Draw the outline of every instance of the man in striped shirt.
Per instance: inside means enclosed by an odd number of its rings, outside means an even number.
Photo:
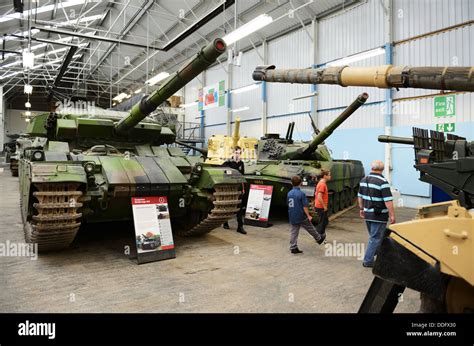
[[[360,217],[365,219],[369,235],[369,239],[366,252],[363,261],[363,267],[373,267],[374,261],[374,257],[381,243],[382,239],[388,221],[389,219],[391,224],[395,223],[395,217],[393,203],[393,198],[391,193],[390,186],[382,174],[384,167],[383,161],[376,160],[371,163],[371,170],[370,174],[361,180],[358,195],[358,202],[360,210]]]

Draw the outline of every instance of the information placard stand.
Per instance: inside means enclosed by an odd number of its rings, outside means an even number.
[[[271,225],[268,221],[272,194],[273,190],[273,186],[263,185],[259,185],[251,184],[249,194],[245,215],[244,223],[248,225],[260,227],[270,227]]]
[[[140,264],[169,259],[176,257],[172,233],[169,210],[167,201],[167,197],[163,196],[157,197],[132,197],[132,206],[135,230],[135,240],[137,252],[136,255],[137,263]]]

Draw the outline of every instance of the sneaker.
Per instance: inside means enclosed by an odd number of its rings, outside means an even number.
[[[247,234],[247,233],[243,228],[239,228],[238,227],[237,232],[243,234]]]
[[[362,263],[363,267],[368,268],[373,268],[374,264],[372,263]]]
[[[230,229],[229,225],[226,221],[223,225],[223,228],[226,229]]]
[[[322,233],[320,239],[316,242],[320,245],[324,243],[325,245],[326,243],[326,233]]]
[[[293,249],[291,249],[291,253],[294,254],[299,254],[304,252],[302,251],[297,248]]]

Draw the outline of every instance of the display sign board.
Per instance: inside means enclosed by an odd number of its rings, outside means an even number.
[[[159,197],[132,197],[132,205],[136,239],[137,257],[138,264],[168,259],[176,257],[172,233],[167,197],[163,196]]]
[[[443,132],[455,132],[456,110],[456,99],[455,95],[445,95],[443,96],[438,96],[434,97],[434,115],[437,119],[437,123],[435,125],[436,131]]]
[[[200,111],[222,106],[226,105],[225,104],[225,82],[223,79],[222,81],[206,86],[199,90],[198,99],[198,108]]]
[[[271,200],[273,190],[273,186],[251,184],[250,187],[245,216],[245,224],[262,227],[267,227],[270,225],[268,223]]]

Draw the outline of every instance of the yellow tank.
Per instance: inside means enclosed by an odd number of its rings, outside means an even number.
[[[221,165],[232,157],[233,149],[236,145],[242,148],[242,156],[241,154],[242,161],[247,162],[256,161],[257,158],[256,149],[258,142],[258,138],[240,137],[240,118],[235,119],[234,131],[232,136],[222,135],[213,135],[208,140],[208,149],[207,158],[205,162],[210,164]]]

